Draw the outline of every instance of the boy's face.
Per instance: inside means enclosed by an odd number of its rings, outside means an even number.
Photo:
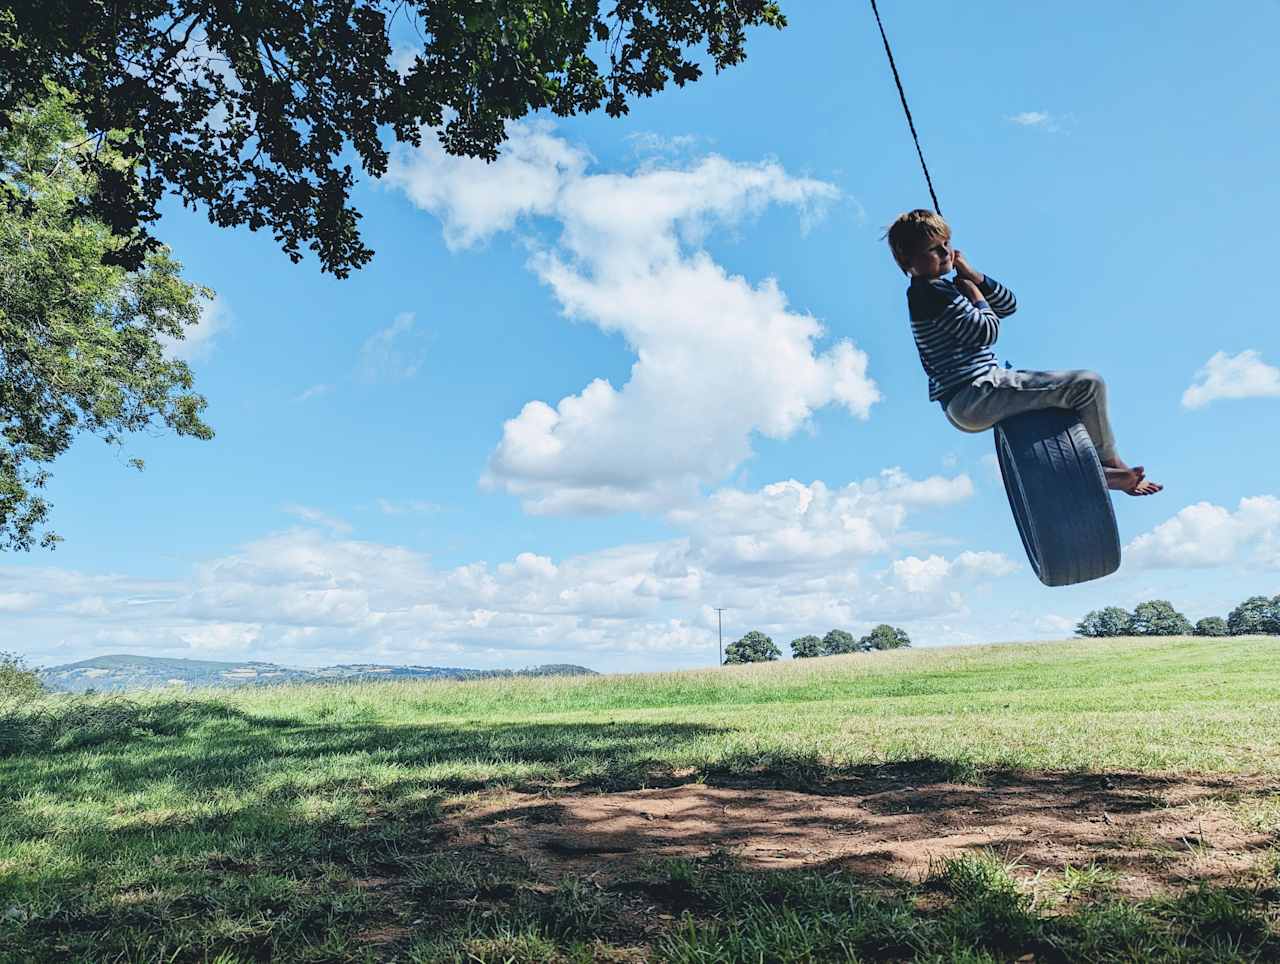
[[[934,279],[952,270],[952,251],[949,238],[933,238],[909,257],[908,270],[910,275],[927,280]]]

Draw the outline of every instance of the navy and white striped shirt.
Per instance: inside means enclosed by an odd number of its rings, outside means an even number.
[[[930,400],[946,403],[952,395],[998,364],[992,348],[998,337],[1000,319],[1013,314],[1016,309],[1016,301],[1012,292],[988,275],[979,287],[986,300],[975,304],[962,294],[954,282],[943,278],[928,280],[913,278],[907,294],[912,330],[921,361],[928,378]]]

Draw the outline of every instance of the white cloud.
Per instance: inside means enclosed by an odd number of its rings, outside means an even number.
[[[365,340],[360,349],[356,375],[362,382],[373,383],[403,381],[415,375],[423,361],[423,352],[419,343],[414,337],[415,313],[410,312],[398,314],[391,324],[379,330]]]
[[[553,217],[563,230],[555,248],[537,250],[530,263],[569,316],[622,335],[637,358],[621,388],[601,378],[555,404],[533,399],[506,424],[483,481],[520,497],[527,511],[539,514],[658,510],[689,503],[703,486],[722,480],[750,455],[752,433],[784,439],[805,426],[815,410],[836,403],[863,419],[881,395],[867,373],[868,357],[845,339],[819,352],[822,327],[812,316],[793,310],[773,278],[755,284],[731,274],[702,249],[701,241],[714,226],[732,224],[775,203],[811,210],[839,196],[830,184],[790,176],[775,163],[741,164],[711,155],[688,167],[647,167],[633,174],[586,174],[587,154],[554,137],[545,126],[519,125],[510,144],[494,165],[445,156],[435,144],[399,157],[389,180],[443,220],[446,240],[454,247],[472,245],[528,216]]]
[[[739,573],[759,570],[771,577],[781,571],[827,570],[838,560],[850,565],[860,559],[887,551],[911,509],[956,504],[973,496],[973,486],[967,475],[914,481],[897,468],[885,470],[880,477],[832,490],[819,480],[808,485],[792,480],[767,485],[754,493],[722,488],[694,509],[672,511],[667,518],[690,532],[688,558],[697,566]]]
[[[324,527],[340,534],[346,534],[352,531],[352,526],[342,520],[310,507],[294,504],[288,504],[283,507],[284,511],[307,522]]]
[[[1188,506],[1150,531],[1135,538],[1125,550],[1127,565],[1144,568],[1193,568],[1248,564],[1280,568],[1280,499],[1270,495],[1242,498],[1235,512],[1205,501]]]
[[[508,124],[508,137],[497,160],[492,163],[445,154],[432,130],[424,129],[422,149],[394,152],[384,181],[404,191],[417,206],[436,214],[442,218],[446,243],[453,251],[475,245],[497,232],[511,229],[521,215],[550,214],[565,183],[582,175],[589,158],[586,152],[551,135],[547,123]]]
[[[1047,111],[1026,111],[1009,116],[1007,120],[1022,127],[1033,127],[1052,132],[1058,131],[1058,123]]]
[[[1203,367],[1199,369],[1182,397],[1182,405],[1189,409],[1198,409],[1218,399],[1240,399],[1258,397],[1280,397],[1280,369],[1264,363],[1256,350],[1245,350],[1232,357],[1221,351],[1215,353]]]
[[[295,397],[294,401],[299,402],[304,402],[316,397],[320,397],[332,391],[333,386],[329,384],[318,384],[309,387]]]
[[[415,514],[428,514],[442,511],[443,507],[436,503],[423,500],[404,500],[398,501],[378,498],[377,505],[381,512],[388,515]]]
[[[233,316],[226,302],[221,296],[216,295],[210,300],[201,300],[199,321],[194,325],[185,327],[183,339],[177,339],[167,336],[159,336],[159,341],[167,358],[188,361],[206,358],[212,353],[214,339],[230,326]]]
[[[0,612],[7,612],[14,613],[28,611],[35,608],[40,602],[41,598],[38,594],[27,592],[5,592],[0,594]]]
[[[701,140],[697,135],[677,135],[669,136],[654,132],[637,132],[626,135],[626,140],[630,143],[633,153],[650,161],[663,157],[682,157],[691,153]]]
[[[709,662],[714,652],[715,605],[730,608],[730,626],[764,629],[781,640],[838,626],[861,632],[878,622],[967,612],[965,595],[1013,568],[1004,557],[989,552],[880,562],[897,547],[911,514],[962,502],[973,494],[967,476],[916,480],[893,468],[874,478],[837,488],[788,480],[752,491],[724,490],[669,517],[678,534],[661,542],[621,545],[558,559],[527,551],[495,564],[478,561],[441,569],[418,551],[349,538],[345,524],[300,505],[290,510],[328,528],[299,528],[258,539],[167,582],[89,576],[57,570],[0,570],[7,592],[43,600],[12,617],[42,663],[64,662],[110,649],[181,655],[195,649],[301,664],[363,660],[484,666],[569,661],[612,669]]]
[[[237,623],[209,623],[178,631],[177,636],[192,649],[204,651],[206,655],[245,652],[261,635],[262,626]]]

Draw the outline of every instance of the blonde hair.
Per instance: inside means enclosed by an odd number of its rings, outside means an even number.
[[[904,273],[909,273],[910,258],[932,242],[950,240],[950,228],[940,214],[928,209],[914,209],[898,216],[885,233],[895,260]]]

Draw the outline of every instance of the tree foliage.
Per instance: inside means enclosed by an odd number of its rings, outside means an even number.
[[[727,646],[725,652],[725,664],[738,664],[776,660],[781,656],[781,652],[770,637],[759,631],[754,630],[746,633],[743,637]]]
[[[1128,635],[1131,631],[1132,615],[1120,607],[1110,606],[1103,609],[1089,612],[1076,627],[1076,633],[1081,636],[1098,638]]]
[[[82,203],[95,193],[96,170],[130,171],[130,163],[118,150],[116,137],[94,146],[60,96],[47,96],[39,105],[14,113],[0,136],[0,187],[13,203],[0,207],[0,548],[29,549],[36,543],[51,548],[59,539],[52,531],[37,532],[46,523],[50,506],[39,492],[51,476],[45,466],[65,451],[78,433],[96,434],[110,444],[159,421],[181,435],[210,439],[213,431],[199,419],[206,400],[190,391],[194,380],[186,363],[165,358],[162,339],[182,339],[185,327],[198,322],[201,298],[212,293],[180,278],[180,267],[162,247],[150,252],[137,272],[103,262],[122,245],[106,224],[84,215]]]
[[[887,624],[880,624],[859,640],[859,648],[863,650],[886,650],[911,647],[909,635],[903,630]]]
[[[859,643],[851,634],[846,631],[838,629],[832,629],[822,638],[822,655],[836,655],[852,653],[860,651]]]
[[[1273,599],[1259,595],[1248,598],[1232,610],[1227,619],[1230,635],[1242,635],[1275,633],[1280,635],[1280,595]]]
[[[1132,635],[1159,636],[1191,635],[1193,628],[1185,616],[1177,611],[1168,600],[1152,600],[1139,604],[1134,610],[1129,631]]]
[[[157,241],[147,232],[166,190],[207,211],[214,224],[268,228],[295,262],[304,244],[316,253],[324,270],[343,277],[373,256],[358,234],[359,213],[349,204],[354,175],[343,154],[350,150],[370,177],[386,174],[389,155],[381,134],[417,146],[428,127],[450,154],[495,159],[509,123],[541,108],[563,117],[604,107],[612,117],[626,113],[630,100],[699,79],[706,61],[717,71],[743,61],[747,28],[787,23],[773,0],[483,0],[276,0],[228,3],[199,0],[0,0],[0,119],[43,98],[45,80],[70,91],[92,134],[100,140],[110,131],[128,131],[117,148],[140,168],[140,191],[131,170],[92,158],[93,189],[84,206],[129,243],[106,253],[117,262],[136,270]],[[394,28],[421,43],[405,70],[391,40]]]
[[[822,645],[822,639],[814,635],[804,635],[791,641],[790,646],[793,658],[810,658],[824,655]]]
[[[1195,625],[1194,632],[1195,636],[1216,637],[1229,636],[1229,629],[1226,621],[1220,617],[1213,616],[1200,619]]]
[[[29,666],[21,655],[0,650],[0,707],[23,703],[42,695],[45,689],[37,670]]]

